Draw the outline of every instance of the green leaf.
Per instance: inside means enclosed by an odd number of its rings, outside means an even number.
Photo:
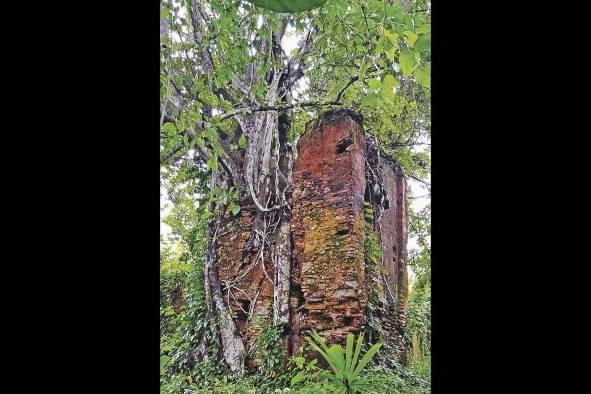
[[[205,148],[205,141],[200,136],[196,136],[195,140],[195,144],[201,148]]]
[[[405,49],[401,51],[399,60],[401,69],[404,77],[411,75],[413,71],[416,67],[416,60],[414,55],[409,49]]]
[[[358,77],[360,81],[363,81],[365,79],[365,75],[367,70],[368,69],[370,64],[367,62],[363,62],[359,70],[359,74]]]
[[[392,45],[392,44],[385,35],[382,35],[378,40],[375,52],[378,54],[382,53],[388,50]]]
[[[306,373],[304,370],[300,370],[291,380],[291,384],[292,386],[296,384],[305,379],[306,375]]]
[[[326,345],[323,338],[319,336],[316,332],[312,332],[312,336],[314,339],[314,341],[307,337],[306,338],[310,345],[322,355],[334,371],[337,378],[342,379],[344,378],[343,373],[347,373],[344,370],[345,361],[343,357],[343,352],[342,348],[338,345],[332,345],[329,349]]]
[[[353,357],[351,367],[351,372],[352,372],[357,362],[362,346],[364,334],[362,333],[361,333],[358,338],[355,351]]]
[[[342,347],[336,344],[332,344],[329,348],[327,353],[331,356],[335,363],[338,369],[338,371],[344,371],[346,366],[345,359],[343,356],[343,351]]]
[[[170,123],[166,122],[168,123],[164,123],[161,130],[168,134],[176,133],[177,131],[176,126],[172,123]]]
[[[310,338],[306,337],[306,339],[312,348],[319,352],[331,367],[335,370],[337,369],[335,364],[331,357],[322,349]]]
[[[399,86],[399,83],[392,74],[388,74],[384,77],[383,81],[382,86],[383,84],[383,88],[392,89]]]
[[[368,85],[370,90],[372,91],[376,91],[381,85],[381,83],[378,79],[374,78],[373,78],[368,80]]]
[[[416,42],[415,43],[414,48],[418,49],[418,50],[422,51],[430,49],[431,45],[431,34],[430,32],[425,34],[420,35]]]
[[[298,1],[290,0],[247,0],[260,7],[272,10],[277,12],[288,13],[292,13],[306,11],[319,7],[324,4],[327,0],[296,0]]]
[[[430,63],[425,66],[420,68],[415,71],[415,77],[417,82],[421,85],[426,88],[430,88]]]
[[[388,31],[390,30],[385,30],[384,33],[384,35],[388,40],[391,44],[397,46],[398,44],[398,34],[394,32]]]
[[[240,212],[241,208],[238,204],[234,203],[231,203],[229,208],[233,215],[235,216]]]
[[[203,135],[212,143],[218,141],[218,135],[215,129],[213,128],[207,128],[207,129],[203,131]]]
[[[413,47],[418,37],[418,35],[411,31],[406,31],[404,32],[407,39],[407,41],[411,47]]]
[[[387,57],[390,61],[394,60],[397,48],[398,48],[398,34],[394,32],[388,31],[390,30],[385,30],[384,32],[384,36],[382,36],[387,38],[387,45],[384,45],[384,53],[385,51]]]
[[[207,161],[207,167],[214,170],[214,171],[218,171],[218,164],[217,159],[213,158],[209,158]]]
[[[363,357],[355,369],[351,376],[352,380],[356,378],[363,369],[368,362],[372,359],[379,350],[383,344],[383,343],[379,342],[381,343],[374,344],[367,352]]]
[[[354,337],[352,333],[347,334],[346,347],[346,369],[347,373],[350,373],[351,369],[352,354],[353,350],[354,342]]]
[[[419,35],[420,34],[430,33],[431,30],[430,29],[431,25],[429,24],[424,24],[417,28],[416,31]]]
[[[164,19],[168,18],[169,14],[169,8],[165,6],[163,6],[161,11],[160,18],[160,19]]]
[[[312,333],[312,337],[322,348],[326,353],[328,350],[328,348],[324,340],[317,332],[313,331]]]
[[[211,141],[212,149],[213,152],[216,157],[218,157],[222,156],[222,148],[219,142],[220,141],[215,140],[213,141]]]
[[[322,371],[320,374],[321,377],[327,378],[331,380],[335,385],[339,386],[339,387],[343,385],[343,382],[337,378],[334,374],[332,374],[327,371]]]
[[[387,55],[388,60],[393,61],[395,57],[396,52],[396,48],[395,46],[391,46],[386,52],[386,57]]]
[[[305,362],[305,358],[303,357],[296,357],[294,360],[298,369],[301,369],[303,366]]]
[[[390,74],[389,74],[385,76],[383,81],[381,90],[381,94],[386,100],[391,101],[395,99],[395,94],[393,90],[395,88],[399,86],[399,82]]]
[[[239,139],[238,146],[242,149],[246,147],[247,143],[247,139],[245,135],[246,134],[242,134]]]
[[[165,369],[169,362],[171,358],[171,357],[166,355],[162,355],[160,358],[160,373],[162,376],[165,372]]]
[[[389,17],[396,16],[394,15],[400,14],[400,10],[399,6],[389,5],[390,4],[386,5],[386,15]]]
[[[367,106],[371,106],[374,104],[377,97],[377,94],[373,93],[371,93],[367,95],[362,99],[362,105]]]

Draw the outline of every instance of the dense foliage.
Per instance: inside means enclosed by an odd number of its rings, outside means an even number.
[[[226,189],[208,187],[213,173],[227,170],[228,157],[243,155],[251,142],[244,133],[236,133],[236,115],[254,111],[253,101],[265,102],[269,88],[269,70],[279,67],[293,67],[287,94],[267,106],[290,109],[289,139],[295,142],[304,131],[306,123],[332,107],[350,107],[363,114],[364,128],[386,154],[401,163],[411,185],[421,185],[429,195],[430,141],[430,1],[338,0],[317,1],[320,6],[308,11],[286,14],[256,6],[257,1],[221,0],[163,0],[161,6],[161,187],[164,204],[160,270],[161,393],[269,393],[278,392],[321,393],[334,391],[333,381],[318,368],[316,360],[306,363],[303,357],[294,355],[286,366],[281,361],[279,329],[267,321],[260,321],[261,333],[250,355],[258,366],[256,372],[232,374],[218,359],[220,346],[217,331],[218,322],[210,316],[210,299],[204,274],[208,221],[215,213],[212,207],[216,203],[235,216],[240,210],[240,184]],[[431,316],[430,204],[417,211],[409,207],[409,232],[416,245],[408,254],[412,276],[406,337],[409,347],[408,365],[393,368],[384,366],[376,356],[358,376],[363,379],[371,377],[373,392],[430,393]],[[286,25],[282,42],[274,42],[280,58],[261,50],[261,42],[270,39],[281,23]],[[374,260],[378,253],[375,241],[368,237],[366,251]],[[196,23],[196,12],[201,13],[205,24]],[[408,200],[422,196],[412,196],[413,187],[408,189]]]

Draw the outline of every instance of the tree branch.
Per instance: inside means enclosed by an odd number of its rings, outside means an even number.
[[[240,173],[238,168],[223,146],[220,146],[222,151],[222,155],[217,158],[219,163],[224,170],[229,176],[231,184],[235,184],[235,175]],[[167,161],[171,158],[182,149],[187,146],[182,142],[174,148],[162,158],[160,162],[161,164]],[[209,151],[210,148],[206,146],[204,149],[197,146],[194,147],[205,157],[208,158],[214,157]],[[193,141],[195,137],[195,134],[189,131],[185,134],[188,136],[189,142]]]
[[[250,100],[255,106],[255,108],[244,107],[228,113],[222,114],[217,116],[219,121],[225,120],[235,116],[254,112],[269,111],[283,111],[298,107],[309,107],[314,106],[318,107],[323,106],[338,105],[342,105],[341,98],[344,93],[353,83],[359,79],[358,76],[353,76],[348,82],[339,92],[334,100],[325,102],[313,101],[296,102],[296,103],[274,106],[261,106],[253,99]],[[233,85],[238,88],[249,97],[250,92],[242,81],[235,77],[232,81]],[[181,143],[177,146],[162,159],[161,163],[169,159],[184,147],[184,143]],[[232,176],[230,172],[231,166],[226,163],[220,158],[218,158],[226,171]],[[207,123],[206,127],[208,127],[210,122]],[[231,160],[228,156],[226,160]],[[261,208],[259,203],[257,206]],[[191,139],[191,134],[188,135]]]
[[[354,76],[349,81],[341,90],[334,100],[326,102],[310,101],[298,102],[290,104],[274,106],[261,106],[255,109],[244,107],[231,112],[219,115],[217,120],[222,121],[228,119],[237,115],[241,115],[254,112],[269,111],[283,111],[298,107],[323,106],[338,105],[342,105],[341,98],[348,87],[358,80],[358,76]],[[165,161],[181,150],[184,145],[182,142],[162,160]]]
[[[181,143],[171,150],[160,162],[161,164],[165,162],[171,158],[185,146],[183,143]]]
[[[298,80],[304,76],[303,67],[304,69],[304,55],[311,49],[311,45],[313,40],[313,35],[316,31],[316,28],[311,28],[308,32],[305,39],[301,41],[300,47],[298,49],[298,53],[292,58],[288,62],[287,66],[288,72],[288,76],[286,85],[287,89],[291,88]]]
[[[405,174],[409,177],[424,184],[429,187],[431,187],[431,184],[421,179],[409,174]]]
[[[338,94],[334,102],[336,102],[340,103],[341,98],[343,94],[349,86],[350,86],[356,81],[359,79],[358,76],[354,76],[353,78],[352,76],[348,83],[344,86]]]

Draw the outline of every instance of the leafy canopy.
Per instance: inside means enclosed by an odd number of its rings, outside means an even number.
[[[311,10],[320,6],[326,2],[326,0],[246,0],[251,2],[260,7],[272,10],[278,12],[294,13],[297,12],[307,11]]]

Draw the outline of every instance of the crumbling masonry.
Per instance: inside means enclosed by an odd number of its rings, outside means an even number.
[[[359,116],[349,110],[332,110],[314,123],[302,137],[297,146],[298,153],[292,171],[292,189],[289,197],[292,256],[289,282],[285,288],[289,290],[289,317],[286,326],[286,346],[289,354],[295,353],[304,342],[303,336],[311,330],[316,330],[330,343],[342,343],[349,332],[357,333],[368,328],[368,307],[383,326],[382,336],[395,351],[399,362],[404,358],[403,332],[406,319],[408,284],[406,261],[407,225],[404,196],[405,184],[404,174],[399,166],[380,154],[373,138],[365,136]],[[232,311],[236,325],[248,349],[259,333],[261,318],[271,317],[277,274],[273,256],[275,245],[249,245],[254,212],[244,209],[237,218],[230,218],[222,225],[217,243],[216,257],[224,298]],[[380,243],[381,255],[375,262],[369,261],[365,248],[367,237],[373,237]],[[369,220],[366,214],[369,209],[373,212]]]

